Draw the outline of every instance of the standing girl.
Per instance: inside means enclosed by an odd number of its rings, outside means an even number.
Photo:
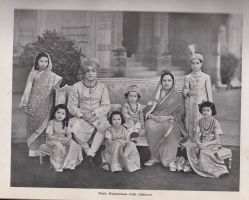
[[[39,156],[39,148],[41,144],[45,143],[46,139],[44,131],[48,123],[51,109],[53,105],[53,92],[55,88],[59,88],[59,85],[62,80],[62,78],[51,71],[52,69],[52,64],[49,56],[46,52],[41,52],[36,55],[34,65],[28,77],[26,85],[21,101],[20,106],[27,115],[27,130],[28,140],[27,142],[29,150],[29,156]]]
[[[204,116],[198,120],[196,130],[194,136],[195,142],[188,141],[182,145],[186,147],[189,162],[191,166],[196,173],[201,176],[213,178],[217,178],[223,174],[229,173],[225,164],[223,160],[218,159],[217,155],[216,155],[220,147],[221,147],[220,143],[219,134],[223,134],[220,125],[218,121],[211,116],[216,115],[215,105],[211,102],[207,101],[200,105],[199,112]]]
[[[63,169],[69,169],[74,170],[77,165],[80,164],[83,159],[81,146],[72,140],[72,135],[68,126],[69,116],[69,112],[67,106],[63,104],[60,104],[55,107],[53,112],[51,116],[51,119],[48,124],[46,129],[47,139],[47,145],[53,148],[52,154],[50,157],[50,161],[56,172],[63,172]]]
[[[139,93],[139,89],[138,86],[134,85],[131,85],[128,89],[128,90],[124,95],[125,97],[128,101],[122,105],[122,113],[124,117],[125,121],[125,122],[124,126],[128,128],[130,134],[131,132],[131,134],[132,139],[134,136],[135,138],[139,136],[139,132],[142,126],[143,128],[144,126],[144,122],[143,111],[141,107],[141,104],[137,102],[141,97]]]
[[[198,104],[199,104],[204,100],[208,101],[212,101],[212,93],[211,80],[209,75],[202,72],[201,69],[203,65],[203,56],[199,53],[195,52],[195,45],[190,45],[189,47],[192,53],[190,57],[190,64],[192,69],[192,73],[186,76],[184,81],[183,94],[185,98],[186,116],[186,128],[190,138],[193,139],[193,131],[196,126],[196,121],[202,117],[200,113],[198,111]]]
[[[105,150],[101,152],[102,158],[102,162],[101,167],[106,170],[111,170],[112,172],[125,170],[129,172],[132,172],[137,170],[141,168],[140,163],[140,157],[136,147],[135,143],[134,143],[130,141],[130,137],[128,133],[126,128],[121,125],[125,123],[122,113],[118,112],[119,111],[116,111],[112,112],[109,118],[109,122],[112,126],[108,128],[107,129],[105,133],[106,142],[105,144],[106,148]]]

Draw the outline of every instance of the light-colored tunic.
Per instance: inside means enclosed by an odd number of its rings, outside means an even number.
[[[143,111],[141,107],[141,104],[137,102],[137,110],[133,110],[128,102],[127,102],[123,104],[121,110],[125,120],[125,122],[124,126],[126,126],[129,130],[130,133],[134,131],[134,130],[139,131],[141,129],[141,125],[140,121],[144,119],[142,119],[142,113]],[[131,117],[135,119],[136,120],[131,119]]]
[[[193,170],[199,175],[204,177],[217,178],[222,174],[229,173],[225,164],[223,160],[218,159],[217,155],[216,155],[219,148],[219,144],[210,145],[200,150],[196,143],[189,140],[188,142],[184,144],[186,148],[188,159]],[[202,117],[199,121],[198,119],[196,131],[200,133],[199,138],[200,136],[200,141],[204,143],[215,139],[214,131],[218,134],[222,134],[222,131],[219,122],[215,119],[213,117],[208,127],[204,127],[204,122]]]
[[[105,150],[101,152],[102,158],[102,163],[101,167],[106,170],[111,170],[112,172],[125,170],[129,172],[132,172],[137,170],[141,168],[140,161],[140,157],[137,149],[135,143],[130,141],[129,139],[129,135],[126,129],[122,126],[119,132],[114,132],[113,127],[109,127],[106,131],[105,134],[105,138],[110,139],[116,142],[109,146],[107,142],[106,143],[106,148]]]
[[[56,137],[58,137],[58,140],[51,140],[47,139],[47,145],[53,148],[51,157],[50,155],[50,159],[52,166],[56,169],[67,169],[74,168],[78,165],[80,164],[83,159],[81,146],[79,145],[71,139],[70,141],[65,144],[62,144],[59,140],[59,137],[67,138],[65,137],[72,138],[71,134],[70,129],[69,127],[62,128],[57,126],[54,120],[50,120],[48,124],[46,129],[46,133]]]
[[[107,114],[110,109],[110,101],[108,91],[106,86],[102,83],[97,81],[96,85],[91,91],[84,85],[82,81],[75,83],[69,95],[68,104],[69,112],[75,117],[70,120],[69,124],[73,133],[74,133],[78,140],[77,140],[87,154],[90,148],[87,142],[90,138],[95,128],[97,129],[97,132],[95,141],[97,140],[97,143],[95,147],[95,142],[92,145],[94,152],[90,155],[94,156],[96,151],[97,151],[104,138],[104,132],[110,125],[107,119]],[[98,119],[91,124],[79,118],[83,114],[88,112],[92,112],[93,110]]]
[[[185,97],[186,118],[186,120],[185,124],[187,131],[191,139],[193,139],[193,131],[196,126],[197,121],[202,117],[201,112],[200,114],[198,104],[201,104],[203,100],[208,101],[206,100],[213,102],[211,80],[209,75],[200,71],[196,73],[193,72],[185,77],[183,90],[183,94]],[[188,97],[187,94],[190,90],[196,90],[197,92],[197,96],[193,96]]]

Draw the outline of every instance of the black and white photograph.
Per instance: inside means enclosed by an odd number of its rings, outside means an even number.
[[[86,199],[91,198],[167,198],[167,192],[179,192],[201,199],[218,196],[228,199],[247,199],[239,193],[247,191],[241,180],[245,180],[245,164],[243,156],[248,157],[245,139],[241,140],[248,127],[242,128],[242,122],[246,123],[246,98],[246,80],[241,77],[247,72],[244,65],[245,55],[245,16],[244,1],[237,7],[231,7],[233,1],[229,1],[227,9],[222,7],[221,0],[208,6],[207,2],[202,5],[193,0],[183,3],[188,6],[182,8],[159,1],[154,2],[148,1],[140,6],[141,1],[122,1],[123,7],[109,1],[104,5],[101,1],[82,3],[78,1],[71,5],[67,1],[33,2],[23,0],[24,4],[7,4],[12,9],[9,27],[12,32],[7,38],[12,46],[8,48],[8,65],[3,67],[9,69],[5,77],[9,82],[8,88],[1,83],[4,95],[8,95],[9,105],[3,106],[8,112],[9,121],[3,124],[3,131],[8,139],[2,140],[8,152],[6,168],[10,176],[6,177],[8,190],[16,191],[15,198],[78,199],[84,197],[76,195],[86,193]],[[36,190],[45,193],[40,196],[36,194]],[[22,191],[27,191],[29,195],[24,195]],[[5,197],[11,197],[6,191]],[[198,198],[199,194],[208,194]],[[2,105],[6,102],[3,97]]]

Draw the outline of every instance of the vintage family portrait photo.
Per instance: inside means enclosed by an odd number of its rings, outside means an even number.
[[[242,93],[246,80],[242,79],[244,64],[244,43],[245,15],[241,4],[234,13],[230,8],[222,10],[208,8],[197,10],[160,8],[160,3],[165,6],[167,2],[157,1],[159,8],[140,6],[134,1],[134,9],[131,4],[124,8],[112,9],[111,4],[107,7],[96,6],[88,2],[84,5],[77,1],[71,6],[65,1],[61,6],[57,0],[54,6],[43,5],[37,2],[29,6],[25,0],[25,7],[19,4],[7,5],[12,8],[10,30],[12,30],[9,57],[11,71],[8,75],[11,89],[9,93],[9,125],[8,142],[9,149],[8,188],[18,193],[22,190],[30,192],[26,198],[39,198],[32,191],[55,191],[51,198],[68,199],[75,198],[76,193],[85,193],[95,198],[153,198],[161,192],[162,198],[166,196],[167,191],[192,193],[197,192],[208,192],[211,196],[219,193],[237,195],[245,188],[241,183],[242,170],[242,126]],[[68,191],[76,191],[67,196],[62,195]]]

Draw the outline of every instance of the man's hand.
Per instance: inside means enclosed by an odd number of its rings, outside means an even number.
[[[93,123],[98,119],[97,116],[93,115],[95,116],[93,116],[87,120],[86,121],[91,124]]]

